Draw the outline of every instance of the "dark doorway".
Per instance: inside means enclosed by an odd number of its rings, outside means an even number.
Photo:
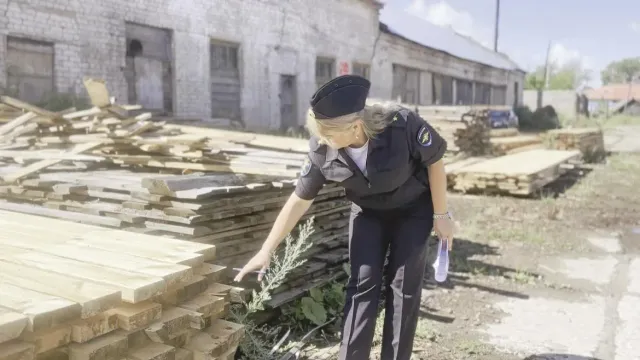
[[[280,75],[280,91],[279,95],[280,103],[281,128],[284,130],[291,128],[297,128],[299,124],[297,117],[297,108],[296,104],[297,98],[296,93],[296,77],[291,75]]]

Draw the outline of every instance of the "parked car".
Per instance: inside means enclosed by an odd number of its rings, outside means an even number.
[[[518,127],[518,118],[514,111],[512,109],[508,110],[489,110],[489,120],[492,128],[511,128]]]

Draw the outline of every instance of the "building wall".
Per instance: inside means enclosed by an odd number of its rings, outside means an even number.
[[[318,2],[303,0],[255,0],[218,2],[191,0],[153,0],[143,2],[122,0],[68,0],[61,2],[42,0],[0,0],[0,31],[0,87],[6,84],[6,36],[36,40],[52,43],[54,47],[54,84],[57,91],[84,95],[83,76],[103,78],[117,102],[128,102],[126,24],[131,23],[170,30],[171,46],[170,92],[162,97],[171,101],[168,107],[177,118],[210,118],[212,113],[210,62],[210,46],[213,41],[237,44],[238,48],[241,117],[247,126],[255,129],[280,127],[280,75],[295,75],[296,109],[299,124],[303,124],[309,98],[316,89],[315,65],[317,56],[334,59],[334,75],[352,71],[354,63],[370,65],[369,72],[373,85],[370,96],[390,99],[393,91],[393,63],[424,70],[418,82],[420,102],[427,105],[432,102],[432,74],[442,74],[507,87],[506,103],[513,103],[513,82],[523,83],[523,75],[459,59],[379,31],[378,12],[370,0],[329,0]],[[157,104],[160,99],[150,99]]]
[[[6,85],[6,35],[55,43],[55,86],[57,91],[83,94],[82,76],[105,78],[112,94],[121,102],[127,102],[128,92],[124,70],[126,66],[125,22],[129,22],[172,30],[173,67],[173,113],[179,117],[207,118],[211,113],[209,47],[211,40],[222,40],[239,44],[242,119],[251,127],[278,127],[280,110],[278,96],[280,74],[297,75],[298,113],[302,123],[305,109],[315,88],[315,57],[319,55],[335,58],[337,68],[341,62],[357,60],[369,63],[378,27],[378,13],[370,1],[351,1],[329,0],[316,3],[305,0],[294,0],[287,2],[276,0],[221,1],[173,0],[134,1],[118,0],[97,1],[93,0],[68,0],[63,2],[43,0],[0,0],[0,27],[0,86]]]
[[[415,43],[394,35],[386,33],[381,33],[375,52],[373,63],[371,96],[377,98],[388,99],[392,98],[393,90],[393,64],[398,64],[415,69],[422,70],[420,82],[420,101],[422,105],[429,105],[433,103],[432,84],[434,74],[440,74],[460,79],[500,86],[506,86],[506,104],[510,105],[514,104],[515,96],[514,90],[516,81],[520,84],[518,89],[519,99],[522,99],[522,84],[524,80],[524,74],[520,72],[497,69],[481,64],[457,58],[440,51],[423,47]]]

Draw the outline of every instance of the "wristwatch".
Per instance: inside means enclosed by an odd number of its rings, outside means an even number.
[[[448,212],[447,212],[443,214],[435,214],[433,215],[433,219],[450,219],[452,218],[450,213]]]

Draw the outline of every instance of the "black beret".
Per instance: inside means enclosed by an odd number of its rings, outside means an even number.
[[[345,75],[335,78],[326,83],[318,89],[311,99],[311,107],[314,114],[317,119],[326,119],[333,118],[357,112],[364,109],[371,83],[365,78],[354,75]]]

